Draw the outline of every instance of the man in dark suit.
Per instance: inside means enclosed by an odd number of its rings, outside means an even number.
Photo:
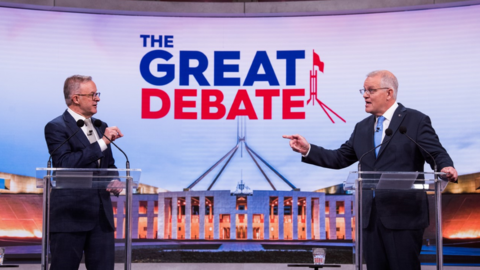
[[[458,176],[451,159],[446,151],[442,146],[431,124],[430,118],[418,111],[407,108],[396,102],[398,83],[397,79],[391,72],[384,70],[369,73],[362,89],[360,91],[365,101],[365,111],[372,115],[357,123],[350,139],[335,150],[330,150],[308,143],[305,138],[299,135],[285,135],[284,138],[290,139],[290,145],[294,151],[301,153],[303,162],[323,167],[336,169],[345,168],[358,161],[361,156],[382,142],[387,128],[393,131],[391,138],[376,151],[371,151],[361,161],[362,171],[414,171],[423,172],[425,160],[433,167],[433,162],[427,153],[422,150],[405,136],[398,131],[401,126],[406,127],[407,133],[412,138],[434,157],[438,167],[445,173],[449,181],[456,181]],[[421,249],[424,229],[429,225],[427,195],[423,192],[391,192],[378,190],[374,193],[370,191],[364,191],[363,210],[363,221],[364,248],[368,270],[389,270],[420,269],[419,257]]]
[[[50,236],[50,248],[52,256],[51,265],[51,270],[77,270],[84,253],[87,270],[114,270],[114,225],[112,205],[110,198],[110,193],[118,194],[121,190],[119,181],[112,181],[105,189],[53,189],[51,193]],[[116,168],[109,143],[123,136],[120,130],[116,127],[109,127],[104,123],[98,128],[94,127],[92,117],[97,111],[97,107],[100,97],[95,84],[89,76],[74,75],[66,79],[64,86],[64,95],[68,109],[60,116],[49,122],[45,127],[45,137],[50,154],[56,149],[52,156],[53,167],[62,168]],[[84,120],[85,124],[82,129],[66,143],[58,149],[60,145],[78,129],[76,123],[79,119]]]

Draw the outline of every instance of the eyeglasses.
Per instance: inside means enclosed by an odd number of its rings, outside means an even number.
[[[383,89],[390,89],[385,87],[384,88],[370,89],[359,89],[360,94],[363,95],[365,94],[363,93],[368,93],[368,95],[370,95],[374,93],[378,90]]]
[[[91,97],[93,101],[94,100],[97,98],[100,98],[101,93],[99,92],[94,92],[96,93],[86,94],[75,94],[79,96],[84,96]]]

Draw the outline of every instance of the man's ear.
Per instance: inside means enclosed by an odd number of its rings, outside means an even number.
[[[73,94],[72,99],[73,104],[79,104],[79,96],[78,95],[74,95]]]
[[[389,88],[387,91],[387,99],[393,98],[394,93],[393,89]]]

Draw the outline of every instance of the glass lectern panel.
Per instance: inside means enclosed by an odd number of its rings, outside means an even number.
[[[41,270],[48,270],[49,266],[49,253],[50,203],[50,193],[52,189],[108,189],[108,188],[124,190],[126,194],[125,201],[125,270],[131,270],[131,241],[132,203],[133,189],[138,187],[141,171],[140,169],[87,169],[65,168],[36,168],[37,188],[44,188],[43,198],[42,251]]]
[[[354,171],[349,174],[344,184],[344,189],[348,191],[354,191],[354,199],[355,203],[354,208],[355,231],[354,240],[354,250],[355,270],[361,270],[364,262],[363,258],[362,229],[361,224],[363,224],[362,210],[364,201],[364,196],[368,196],[366,200],[371,201],[375,194],[380,195],[380,192],[392,192],[386,194],[395,194],[403,192],[423,192],[428,202],[429,221],[430,225],[424,231],[421,255],[421,262],[428,264],[434,263],[437,270],[441,270],[443,266],[443,240],[441,224],[441,193],[449,183],[445,179],[445,173],[423,172],[408,172],[364,171]]]

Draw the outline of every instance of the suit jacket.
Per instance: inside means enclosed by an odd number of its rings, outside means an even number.
[[[104,189],[52,189],[50,205],[50,232],[71,232],[90,231],[100,221],[105,219],[100,219],[100,211],[104,212],[109,224],[106,224],[114,231],[114,226],[112,205],[109,192]],[[115,168],[114,161],[110,145],[102,152],[97,141],[91,145],[84,132],[80,131],[54,153],[52,157],[53,163],[53,167],[62,168]],[[62,115],[49,122],[45,127],[45,137],[50,154],[63,142],[78,129],[76,122],[69,112],[65,111]],[[103,122],[101,127],[95,128],[100,137],[104,134],[107,125]],[[100,158],[100,164],[97,163]],[[92,122],[96,119],[92,118]]]
[[[362,171],[414,171],[423,172],[425,160],[433,167],[433,162],[427,154],[398,130],[401,125],[407,128],[407,134],[411,137],[435,158],[439,170],[448,166],[453,166],[453,162],[446,151],[442,146],[431,124],[430,118],[421,112],[407,108],[400,104],[395,112],[389,126],[393,133],[390,139],[386,136],[377,158],[374,150],[367,154],[361,161]],[[390,229],[420,229],[425,228],[429,225],[428,210],[428,202],[426,193],[415,191],[390,192],[377,190],[375,194],[375,201],[379,217],[384,226]],[[349,140],[344,143],[338,150],[328,150],[312,144],[308,157],[301,158],[303,162],[329,168],[337,169],[344,168],[358,161],[360,157],[374,147],[374,133],[375,117],[372,115],[356,124],[355,128]],[[373,197],[373,191],[364,191],[363,208],[363,228],[367,227],[369,223]]]

